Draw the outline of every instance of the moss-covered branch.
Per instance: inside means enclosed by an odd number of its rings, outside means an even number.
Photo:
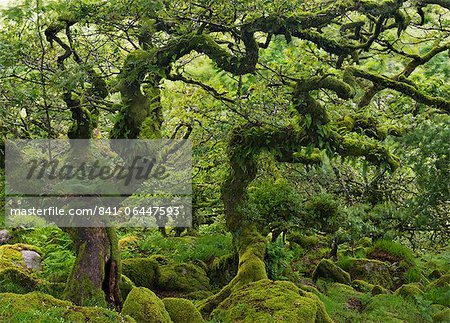
[[[375,84],[379,85],[383,88],[389,88],[399,92],[412,98],[418,102],[434,107],[443,111],[450,114],[450,101],[442,98],[429,95],[419,90],[409,82],[401,79],[397,80],[392,79],[384,76],[380,76],[369,72],[364,71],[360,69],[352,68],[351,70],[353,75],[369,80]]]

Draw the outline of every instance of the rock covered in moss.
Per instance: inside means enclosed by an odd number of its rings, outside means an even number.
[[[202,290],[209,290],[210,286],[209,279],[203,269],[193,264],[187,263],[185,264],[172,264],[161,266],[160,269],[161,275],[158,284],[158,289],[162,291],[192,292]]]
[[[198,310],[191,301],[181,298],[165,298],[162,300],[168,313],[169,313],[171,320],[175,323],[199,323],[204,322],[203,318]]]
[[[133,319],[127,316],[123,316],[113,311],[104,308],[92,307],[82,307],[76,306],[69,302],[60,300],[46,294],[39,292],[33,292],[26,294],[22,294],[4,293],[0,294],[0,304],[4,310],[0,310],[0,321],[3,322],[105,322],[134,322]]]
[[[284,281],[272,281],[267,279],[263,279],[243,286],[232,291],[229,297],[218,306],[212,313],[213,320],[228,322],[274,322],[278,321],[291,322],[333,322],[326,312],[323,304],[317,296],[311,293],[303,291],[290,282]]]
[[[379,285],[374,285],[371,291],[372,295],[388,294],[389,292],[388,290],[383,287]]]
[[[445,306],[450,307],[450,274],[447,274],[432,282],[426,286],[425,291],[425,297],[429,300],[434,304],[440,304]]]
[[[446,308],[434,314],[432,318],[434,323],[440,322],[444,323],[445,322],[450,322],[450,308]]]
[[[121,278],[119,282],[119,287],[122,301],[123,300],[125,300],[133,288],[136,287],[134,283],[127,276],[123,275],[121,275]]]
[[[405,284],[398,288],[394,293],[394,295],[403,296],[401,297],[407,298],[414,299],[418,296],[422,296],[423,295],[423,291],[421,289],[419,284],[415,283],[411,283],[409,284]]]
[[[12,267],[0,270],[0,293],[11,292],[21,294],[30,292],[34,290],[38,284],[38,281],[33,278],[30,274],[18,268]]]
[[[342,269],[335,265],[331,260],[327,259],[322,259],[315,269],[312,276],[313,280],[316,281],[320,278],[327,279],[336,282],[346,284],[350,284],[351,280],[350,278],[350,274],[346,272]]]
[[[360,292],[371,292],[374,287],[374,285],[367,282],[363,280],[357,280],[359,279],[352,281],[351,286],[356,290]]]
[[[129,278],[136,286],[144,287],[152,289],[156,286],[158,281],[160,277],[160,269],[158,264],[155,260],[147,258],[134,258],[130,259],[122,260],[122,270],[123,274]]]
[[[41,258],[40,254],[35,251],[29,250],[21,250],[20,252],[22,256],[23,261],[27,269],[35,271],[40,271],[41,269]]]
[[[393,282],[387,264],[381,261],[368,259],[347,258],[343,260],[338,262],[339,266],[350,274],[352,280],[363,280],[371,284],[375,285],[379,285],[385,288],[389,288],[393,287]]]
[[[32,252],[34,256],[38,254],[39,258],[41,253],[40,249],[34,246],[20,243],[17,244],[9,245],[8,244],[0,246],[0,269],[4,269],[10,267],[19,267],[23,269],[28,269],[29,264],[24,261],[24,257],[22,252],[27,251]]]
[[[135,287],[130,292],[123,305],[122,314],[130,316],[136,320],[136,322],[155,323],[168,323],[172,322],[168,312],[165,308],[163,301],[156,296],[152,291],[144,287]]]

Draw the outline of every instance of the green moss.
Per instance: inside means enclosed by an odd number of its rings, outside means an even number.
[[[350,278],[350,274],[346,272],[342,269],[335,265],[331,260],[327,259],[322,259],[315,269],[312,276],[313,280],[316,281],[320,278],[328,279],[335,282],[346,284],[350,284],[351,280]]]
[[[414,300],[415,298],[423,295],[423,291],[421,289],[419,284],[413,283],[409,283],[411,284],[407,284],[403,285],[397,289],[394,293],[394,295],[398,295],[401,296],[405,298]]]
[[[178,298],[164,298],[163,302],[168,313],[169,313],[171,320],[175,323],[184,323],[188,322],[191,323],[195,323],[204,322],[204,321],[200,313],[197,309],[192,302],[186,299]]]
[[[388,240],[377,240],[374,244],[368,251],[368,258],[395,263],[393,262],[402,262],[409,267],[414,266],[415,262],[414,256],[411,250],[404,246],[396,242]]]
[[[11,292],[20,294],[27,293],[33,291],[36,287],[38,283],[34,278],[24,271],[18,268],[12,267],[0,270],[0,293]]]
[[[158,289],[162,291],[194,292],[200,290],[209,290],[210,288],[209,279],[203,269],[193,264],[188,263],[186,264],[172,264],[160,266],[161,276],[158,283]]]
[[[362,292],[371,292],[372,290],[375,286],[363,280],[357,280],[359,279],[352,281],[351,286],[356,290]]]
[[[137,286],[145,287],[150,289],[155,288],[160,277],[160,267],[156,261],[152,259],[146,258],[134,258],[132,259],[127,259],[122,261],[122,272]]]
[[[40,281],[38,285],[36,290],[46,294],[48,294],[54,297],[59,299],[63,299],[64,297],[65,283],[53,282],[44,281]]]
[[[419,308],[415,304],[411,303],[404,299],[395,295],[382,294],[384,295],[375,295],[368,303],[364,309],[361,321],[386,322],[425,322],[429,321],[426,315],[422,314]]]
[[[137,322],[156,323],[167,323],[171,322],[169,314],[166,310],[164,304],[153,292],[146,288],[142,287],[136,287],[132,289],[123,305],[122,314],[132,316]]]
[[[95,286],[92,280],[88,276],[85,271],[78,272],[80,269],[81,264],[83,260],[87,242],[83,242],[78,249],[76,259],[68,280],[66,286],[64,293],[64,298],[69,300],[80,306],[100,306],[105,307],[107,306],[105,294],[100,286]],[[101,263],[105,261],[100,258]],[[104,273],[102,273],[102,277],[104,277]],[[98,255],[90,255],[93,256],[100,256]],[[104,271],[104,266],[102,266],[102,267]]]
[[[363,280],[371,284],[383,286],[385,288],[389,288],[393,287],[393,282],[387,264],[378,260],[364,259],[348,258],[344,258],[336,262],[341,268],[350,273],[352,280],[358,279],[359,280]]]
[[[200,290],[201,291],[197,291],[186,294],[184,297],[191,300],[202,300],[207,298],[213,295],[214,294],[210,291]]]
[[[210,267],[208,273],[211,283],[215,286],[221,287],[225,285],[231,281],[236,275],[238,270],[238,263],[239,261],[237,253],[233,253],[221,257],[215,258]]]
[[[433,322],[450,322],[450,308],[447,308],[441,311],[440,311],[433,315]]]
[[[121,251],[122,251],[130,247],[134,247],[137,246],[137,241],[138,243],[139,239],[137,236],[132,235],[123,238],[118,241],[119,247]]]
[[[4,269],[10,267],[20,267],[26,270],[26,266],[23,260],[22,255],[20,251],[25,250],[34,251],[40,254],[42,253],[39,248],[28,244],[17,243],[12,245],[0,245],[0,269]]]
[[[375,285],[372,289],[371,291],[372,295],[387,294],[389,293],[389,291],[383,287],[379,285]]]
[[[135,322],[133,319],[127,316],[123,316],[115,312],[103,308],[85,307],[76,306],[69,302],[60,300],[46,294],[39,292],[33,292],[26,294],[18,294],[6,293],[0,294],[0,320],[2,322],[20,323],[23,322],[38,322],[42,323],[55,322]]]
[[[136,287],[134,283],[128,277],[124,275],[121,275],[121,279],[119,283],[120,295],[123,302],[127,297],[131,290],[135,287]]]
[[[427,286],[426,286],[424,295],[426,299],[430,300],[433,304],[440,304],[446,306],[450,306],[450,274],[447,274],[434,281]]]
[[[212,313],[213,320],[225,322],[274,322],[278,321],[293,322],[332,322],[330,318],[326,312],[323,304],[316,295],[301,290],[292,283],[283,281],[272,281],[266,279],[248,284],[233,290],[229,297],[218,306]]]

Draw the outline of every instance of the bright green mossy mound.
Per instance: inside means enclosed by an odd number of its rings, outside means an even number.
[[[136,287],[132,289],[123,305],[122,314],[130,316],[136,320],[136,322],[157,323],[168,323],[172,322],[168,313],[165,308],[164,303],[153,292],[146,288],[142,287]]]
[[[170,317],[174,323],[199,323],[204,321],[200,313],[191,301],[181,298],[165,298],[162,300],[168,313],[169,313]]]
[[[133,322],[135,321],[129,317],[123,316],[115,312],[103,308],[85,307],[76,306],[67,301],[59,300],[49,295],[39,292],[34,292],[26,294],[18,294],[6,293],[0,294],[0,322],[39,322],[43,323],[54,322]]]
[[[353,280],[363,280],[371,284],[375,285],[379,285],[385,288],[393,288],[393,282],[387,265],[383,262],[377,260],[365,259],[347,258],[343,258],[337,263],[339,267],[348,272]]]
[[[187,263],[188,264],[173,264],[160,266],[161,275],[158,284],[158,289],[162,291],[194,292],[200,290],[209,290],[210,286],[209,279],[203,269],[196,265]]]
[[[311,293],[303,291],[290,282],[284,281],[273,281],[266,279],[248,284],[234,290],[229,297],[218,306],[212,313],[213,321],[226,322],[275,322],[279,321],[290,322],[300,322],[304,323],[313,322],[332,322],[325,310],[323,303],[319,300],[317,296]]]
[[[10,267],[5,269],[0,270],[0,293],[10,292],[15,293],[22,294],[34,291],[38,283],[38,282],[27,273],[19,268]]]
[[[20,251],[25,250],[34,251],[38,253],[41,253],[40,249],[34,246],[20,243],[16,244],[10,245],[0,245],[0,270],[10,267],[20,267],[26,270],[26,266],[23,260],[22,255]]]
[[[158,280],[160,277],[160,271],[158,263],[155,260],[147,258],[135,258],[131,259],[127,259],[122,261],[122,270],[123,274],[129,278],[136,286],[144,287],[152,289],[157,285]]]
[[[415,298],[423,295],[423,291],[421,289],[419,284],[415,283],[409,283],[411,284],[407,284],[403,285],[397,289],[394,293],[394,295],[398,295],[403,297],[406,298],[415,299]]]
[[[350,274],[346,272],[342,269],[337,266],[331,261],[327,259],[322,259],[315,269],[312,276],[313,280],[316,281],[320,278],[322,278],[336,282],[346,284],[350,284],[351,280],[350,278]]]

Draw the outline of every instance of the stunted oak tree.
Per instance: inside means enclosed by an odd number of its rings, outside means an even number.
[[[267,150],[276,161],[284,163],[319,163],[322,155],[363,157],[371,163],[394,170],[399,166],[399,161],[382,142],[390,135],[400,135],[404,130],[391,120],[399,120],[408,126],[420,121],[419,115],[450,112],[450,100],[436,79],[424,80],[418,72],[429,62],[450,49],[448,34],[449,4],[445,1],[406,2],[397,0],[373,1],[256,1],[132,1],[115,0],[104,2],[81,1],[62,5],[58,2],[31,8],[26,12],[18,7],[8,11],[6,25],[22,30],[37,25],[37,33],[24,37],[10,30],[19,61],[13,62],[2,52],[3,76],[10,86],[2,90],[6,107],[17,108],[11,84],[22,83],[36,89],[42,99],[17,127],[19,135],[30,134],[30,126],[53,137],[51,117],[62,111],[71,119],[69,138],[90,138],[99,121],[104,128],[110,126],[110,138],[160,138],[166,134],[161,87],[167,80],[197,87],[231,110],[234,128],[229,135],[228,153],[230,172],[223,184],[222,194],[227,226],[233,237],[239,256],[239,273],[222,291],[202,303],[202,312],[207,315],[236,288],[267,277],[264,262],[266,242],[246,208],[246,190],[258,172],[258,154]],[[95,295],[104,294],[107,302],[120,309],[118,290],[120,267],[112,229],[75,229],[73,235],[77,251],[77,261],[67,288],[69,298],[79,304]],[[185,71],[191,62],[199,59],[207,60],[218,73],[225,73],[234,83],[224,94],[213,82],[197,79]],[[276,106],[267,121],[253,106],[264,103],[261,88],[258,95],[251,93],[260,82],[284,102]],[[25,40],[38,40],[40,45],[34,47],[39,55],[18,50],[18,44]],[[382,107],[399,100],[404,103],[395,110],[383,108],[378,111],[371,104]],[[43,111],[46,122],[37,122],[35,115]],[[76,280],[83,275],[88,282],[80,286]],[[93,260],[91,251],[103,254]]]

